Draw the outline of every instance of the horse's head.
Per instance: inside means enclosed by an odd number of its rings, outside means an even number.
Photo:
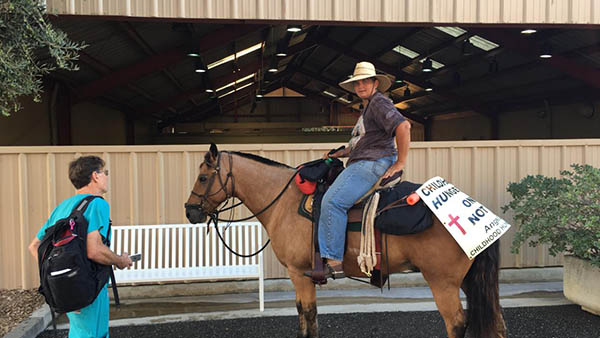
[[[208,216],[214,213],[217,208],[220,204],[231,196],[227,190],[227,184],[232,175],[231,172],[231,155],[229,156],[230,160],[228,167],[229,173],[223,172],[221,157],[222,153],[218,152],[216,144],[211,144],[209,151],[205,155],[204,161],[200,164],[199,173],[187,202],[185,204],[186,216],[191,223],[201,223],[205,222]]]

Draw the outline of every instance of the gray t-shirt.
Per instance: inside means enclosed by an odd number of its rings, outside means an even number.
[[[349,142],[349,145],[351,150],[347,164],[361,160],[377,160],[384,157],[396,154],[395,143],[395,128],[406,119],[396,108],[391,100],[379,92],[376,92],[371,98],[367,106],[362,113],[357,122],[352,132],[352,137]]]

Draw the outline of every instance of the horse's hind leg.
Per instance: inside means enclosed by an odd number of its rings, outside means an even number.
[[[437,282],[428,281],[434,297],[434,299],[438,309],[444,320],[448,338],[464,338],[466,330],[465,316],[459,296],[459,287],[451,284],[447,284],[447,281]]]
[[[319,336],[318,329],[316,299],[316,292],[314,284],[300,272],[293,271],[290,268],[288,271],[296,292],[296,303],[299,319],[299,329],[297,337],[308,338],[316,338]]]

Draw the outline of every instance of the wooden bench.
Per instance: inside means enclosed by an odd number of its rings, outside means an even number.
[[[264,311],[264,276],[262,252],[255,256],[248,258],[237,257],[226,248],[218,237],[213,225],[207,234],[207,224],[197,224],[138,225],[130,226],[112,226],[111,249],[117,253],[127,252],[131,254],[142,253],[142,259],[130,268],[122,270],[115,269],[115,276],[117,283],[130,283],[172,281],[252,279],[256,277],[259,281],[259,293],[260,311]],[[247,255],[255,252],[262,247],[262,225],[258,222],[232,223],[228,228],[225,224],[219,225],[219,231],[229,247],[241,254]]]

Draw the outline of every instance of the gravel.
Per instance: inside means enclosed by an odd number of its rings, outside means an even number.
[[[27,318],[44,303],[44,299],[37,289],[23,290],[14,290],[0,289],[0,337],[2,337],[15,327],[22,321]]]

